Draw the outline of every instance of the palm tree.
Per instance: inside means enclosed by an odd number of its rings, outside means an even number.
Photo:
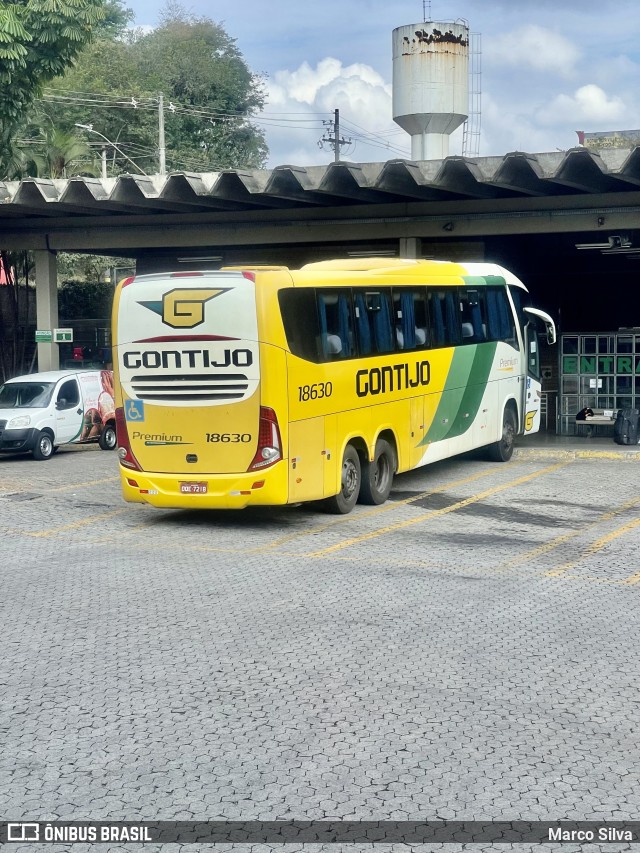
[[[28,159],[24,151],[15,140],[9,127],[2,125],[0,127],[0,180],[13,180],[21,178],[25,173]]]
[[[39,128],[39,134],[36,140],[36,152],[30,155],[35,165],[38,177],[61,178],[66,178],[78,175],[98,176],[100,170],[94,154],[88,144],[74,134],[51,125]]]

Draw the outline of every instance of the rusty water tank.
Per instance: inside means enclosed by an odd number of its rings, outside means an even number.
[[[439,159],[449,154],[449,135],[467,119],[469,99],[469,27],[459,21],[450,23],[430,22],[399,27],[393,30],[393,119],[412,137],[412,160]]]

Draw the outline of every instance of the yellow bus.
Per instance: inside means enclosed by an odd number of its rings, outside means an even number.
[[[492,458],[506,462],[512,455],[515,435],[538,431],[540,416],[539,333],[555,342],[554,321],[545,313],[529,306],[526,288],[513,274],[495,264],[403,259],[371,258],[313,263],[294,270],[283,267],[226,268],[214,271],[147,274],[124,280],[117,288],[113,311],[113,332],[118,450],[124,499],[160,507],[225,508],[321,501],[328,512],[348,513],[356,503],[379,504],[387,500],[395,474],[483,446]]]

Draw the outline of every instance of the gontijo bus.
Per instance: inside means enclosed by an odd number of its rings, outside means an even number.
[[[492,459],[507,461],[512,455],[515,435],[538,431],[540,415],[540,376],[538,334],[545,329],[548,342],[556,341],[553,319],[529,305],[525,286],[507,270],[493,264],[371,258],[309,264],[297,270],[281,267],[150,274],[124,280],[116,290],[113,316],[116,417],[122,487],[125,499],[161,507],[239,508],[322,500],[327,510],[347,514],[358,501],[376,505],[387,500],[394,475],[478,447],[487,447]]]

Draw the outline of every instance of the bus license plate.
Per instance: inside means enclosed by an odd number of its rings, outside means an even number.
[[[202,494],[207,493],[208,489],[208,484],[205,482],[180,482],[180,492],[188,494]]]

